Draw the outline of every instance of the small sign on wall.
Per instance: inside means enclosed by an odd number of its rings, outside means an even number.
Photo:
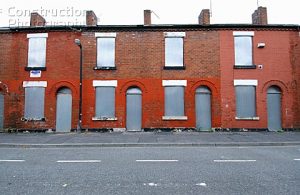
[[[40,78],[41,76],[41,70],[31,70],[30,73],[30,77],[33,78]]]

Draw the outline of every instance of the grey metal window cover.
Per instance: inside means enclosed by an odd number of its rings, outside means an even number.
[[[268,129],[271,131],[277,131],[282,129],[281,112],[281,90],[279,87],[275,86],[272,86],[268,88],[267,93],[267,102],[268,120]]]
[[[0,129],[3,129],[4,123],[4,96],[0,91]]]
[[[115,117],[115,87],[96,87],[96,117],[102,118],[105,117]]]
[[[183,66],[183,51],[184,53],[183,46],[183,38],[181,37],[166,37],[165,40],[165,66],[175,66],[173,67]]]
[[[205,86],[202,86],[196,89],[196,98],[195,96],[196,104],[196,125],[197,129],[202,130],[210,130],[211,128],[211,92],[209,88]]]
[[[235,65],[240,66],[249,66],[253,65],[253,61],[252,42],[252,36],[236,36],[234,37],[235,53]]]
[[[111,37],[101,37],[97,38],[97,67],[115,67],[115,38]]]
[[[45,88],[43,87],[26,87],[25,90],[25,111],[24,115],[25,119],[30,120],[42,120],[44,117],[44,104],[45,92]]]
[[[57,92],[56,115],[56,132],[70,132],[71,128],[72,112],[72,93],[70,89],[68,88],[62,88]]]
[[[256,87],[254,86],[235,86],[236,100],[236,113],[237,117],[242,118],[256,117],[256,100],[255,95]]]
[[[164,90],[165,92],[165,116],[184,116],[184,87],[182,86],[165,86]]]
[[[29,38],[28,55],[28,67],[45,67],[46,59],[46,44],[47,38],[41,37],[36,37],[34,38]]]

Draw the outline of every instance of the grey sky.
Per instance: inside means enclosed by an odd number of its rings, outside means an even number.
[[[151,9],[160,17],[153,16],[152,23],[157,24],[193,24],[197,23],[197,17],[202,9],[210,8],[210,0],[120,0],[62,0],[6,0],[1,2],[0,15],[0,26],[29,26],[29,15],[31,11],[38,11],[44,16],[49,25],[80,25],[85,24],[84,10],[93,10],[100,20],[100,24],[111,25],[119,24],[123,25],[130,24],[143,24],[143,9]],[[257,7],[257,0],[212,0],[212,15],[211,24],[238,23],[251,23],[251,15]],[[300,13],[298,9],[298,5],[297,0],[259,0],[259,5],[268,7],[268,16],[269,24],[300,24]]]

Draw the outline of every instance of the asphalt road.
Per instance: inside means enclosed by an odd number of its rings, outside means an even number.
[[[17,194],[39,195],[44,194],[131,194],[181,194],[273,194],[300,194],[300,146],[290,147],[216,147],[186,148],[182,147],[122,148],[46,148],[42,149],[34,148],[0,148],[0,193],[4,195]]]

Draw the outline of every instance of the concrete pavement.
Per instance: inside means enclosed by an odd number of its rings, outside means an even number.
[[[0,147],[150,147],[148,146],[159,147],[184,146],[191,147],[195,146],[199,147],[212,146],[279,146],[300,145],[300,132],[122,132],[100,133],[92,133],[89,132],[85,133],[68,133],[64,134],[50,133],[0,133]]]

